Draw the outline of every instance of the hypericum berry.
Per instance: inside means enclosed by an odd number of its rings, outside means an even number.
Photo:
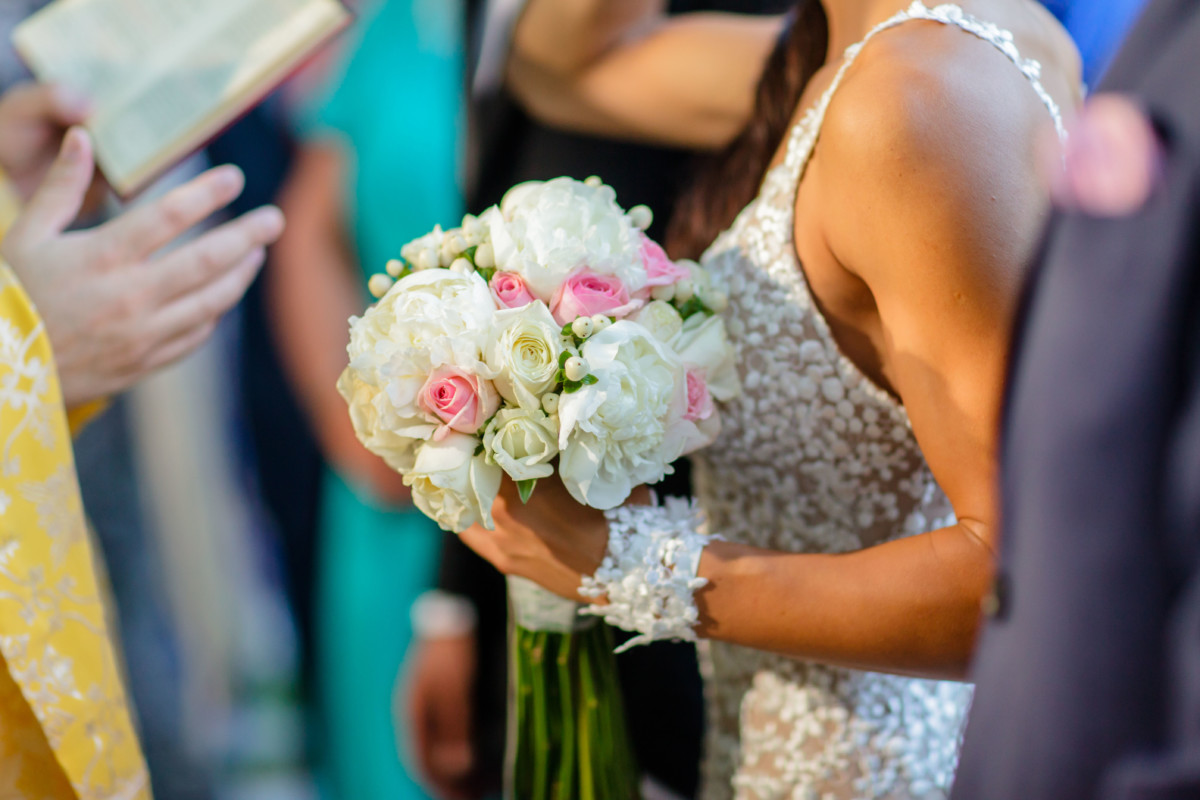
[[[487,269],[494,268],[496,265],[493,244],[485,242],[477,247],[474,257],[476,266],[481,269]]]
[[[605,330],[613,324],[613,321],[609,317],[602,314],[597,314],[592,317],[593,327],[593,334],[597,334]]]
[[[718,290],[713,290],[705,295],[705,303],[713,312],[720,313],[724,312],[728,308],[729,302],[728,296],[725,292]]]
[[[681,303],[685,303],[692,298],[695,292],[695,283],[689,278],[685,278],[674,285],[674,299]]]
[[[465,275],[470,275],[476,270],[468,259],[460,257],[454,260],[450,266],[450,270],[457,273]]]
[[[582,381],[588,374],[590,368],[585,359],[576,356],[568,359],[564,366],[564,373],[567,380],[575,382]]]
[[[404,263],[397,259],[390,259],[387,263],[385,268],[387,275],[393,278],[399,278],[404,270]]]
[[[386,274],[376,274],[371,276],[368,282],[368,291],[377,299],[381,299],[391,289],[394,284],[394,280]]]
[[[440,267],[440,259],[437,248],[429,247],[421,252],[417,258],[415,263],[418,270],[422,270],[435,269]]]
[[[548,393],[542,397],[541,403],[544,411],[549,415],[557,413],[560,401],[560,396],[555,393]]]
[[[651,291],[651,296],[653,300],[669,302],[675,298],[676,293],[674,285],[664,285],[662,286],[655,286]]]
[[[633,225],[643,231],[647,230],[653,223],[653,212],[647,205],[637,205],[630,209],[628,214]]]
[[[591,317],[578,317],[572,324],[571,328],[572,332],[576,337],[583,338],[589,337],[595,331],[595,325]]]
[[[600,188],[605,184],[599,176],[593,175],[585,179],[584,183],[588,186],[594,188]]]

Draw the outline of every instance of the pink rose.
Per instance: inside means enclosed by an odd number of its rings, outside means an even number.
[[[437,417],[444,423],[433,435],[434,441],[441,441],[452,431],[468,434],[475,434],[500,406],[500,397],[490,382],[457,367],[448,365],[437,368],[429,377],[420,392],[418,402],[422,410]]]
[[[525,282],[517,273],[497,271],[493,276],[489,284],[493,295],[500,306],[507,308],[520,308],[535,300]]]
[[[688,370],[686,374],[687,402],[687,408],[683,419],[695,422],[706,420],[714,414],[714,404],[703,372],[698,370]]]
[[[672,285],[690,276],[690,271],[684,266],[676,263],[671,260],[661,246],[649,238],[644,236],[640,255],[647,273],[646,287],[652,287]]]
[[[642,306],[644,301],[631,299],[629,292],[616,276],[597,274],[586,268],[573,272],[554,294],[549,308],[557,322],[565,325],[580,317],[601,314],[612,317],[622,317]]]

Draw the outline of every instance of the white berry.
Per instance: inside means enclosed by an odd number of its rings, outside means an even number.
[[[637,205],[630,209],[628,214],[633,225],[643,231],[647,230],[653,224],[653,212],[647,205]]]
[[[573,334],[577,337],[582,338],[586,338],[592,334],[595,328],[592,318],[588,317],[578,317],[572,324],[571,329]]]
[[[590,368],[586,361],[580,357],[570,357],[564,365],[564,373],[567,380],[575,382],[582,381],[587,375]]]
[[[474,258],[476,266],[482,269],[489,269],[496,266],[493,244],[486,242],[477,247]]]
[[[376,274],[371,276],[368,282],[368,290],[374,298],[381,299],[391,289],[394,284],[394,280],[386,274]]]

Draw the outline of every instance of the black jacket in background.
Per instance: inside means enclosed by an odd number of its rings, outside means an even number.
[[[978,687],[953,798],[961,800],[1181,800],[1200,797],[1200,91],[1200,4],[1194,0],[1154,0],[1146,11],[1100,89],[1128,93],[1143,105],[1162,132],[1168,156],[1163,181],[1145,207],[1129,217],[1109,220],[1062,214],[1052,222],[1019,330],[1004,432],[1002,559],[997,585],[998,613],[984,634],[975,669]]]

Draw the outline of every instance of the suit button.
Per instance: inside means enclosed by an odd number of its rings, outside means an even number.
[[[1010,603],[1010,581],[1008,575],[1003,572],[998,572],[994,579],[991,590],[983,598],[981,602],[981,609],[983,614],[990,619],[999,620],[1007,617]]]

